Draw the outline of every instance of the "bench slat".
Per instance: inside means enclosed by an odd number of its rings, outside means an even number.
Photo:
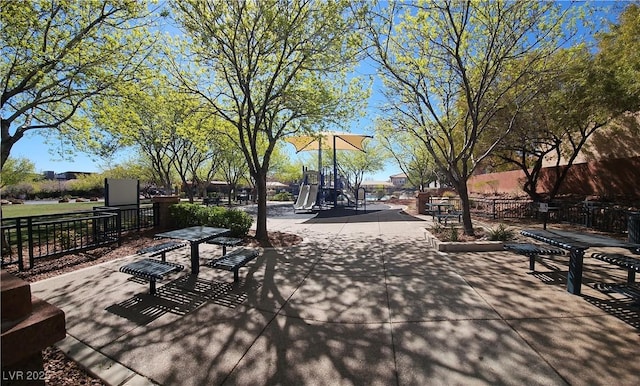
[[[591,256],[594,258],[607,262],[611,264],[618,265],[627,268],[633,269],[640,272],[640,259],[620,254],[608,253],[593,253]]]
[[[461,220],[462,213],[442,213],[440,214],[432,214],[432,217],[437,218],[438,222],[440,223],[443,218],[445,220],[445,224],[446,226],[448,220],[451,219],[456,219],[459,223]]]
[[[232,246],[230,247],[236,246],[242,242],[243,242],[243,239],[224,236],[220,236],[206,242],[209,244],[219,245],[222,246],[223,252],[222,250],[222,254],[224,257],[227,253],[227,246]]]
[[[234,282],[238,282],[238,270],[248,262],[256,258],[259,254],[257,250],[242,248],[240,248],[229,253],[219,258],[212,260],[206,264],[207,266],[218,269],[222,269],[234,272]]]
[[[604,261],[608,263],[622,267],[628,269],[627,283],[631,284],[635,282],[635,273],[640,271],[640,259],[620,254],[612,253],[592,253],[591,257]]]
[[[181,248],[187,245],[187,242],[171,241],[172,242],[167,242],[160,244],[144,248],[137,251],[137,254],[147,254],[152,257],[161,256],[162,261],[165,262],[166,258],[166,252]]]
[[[220,236],[210,240],[206,242],[209,244],[232,246],[233,246],[237,245],[243,241],[243,239],[224,236]]]
[[[526,243],[521,244],[504,244],[503,247],[505,250],[509,250],[519,254],[524,255],[529,257],[529,268],[531,272],[535,271],[535,260],[536,256],[543,255],[565,255],[565,251],[560,249],[555,248],[551,248],[539,245],[532,244]]]
[[[525,243],[523,244],[504,244],[503,248],[506,250],[510,250],[519,254],[528,255],[565,255],[565,251],[561,249],[547,247],[539,245]]]
[[[122,266],[119,270],[124,273],[150,281],[150,294],[155,294],[155,283],[157,279],[162,279],[165,274],[172,272],[178,272],[184,269],[184,266],[179,264],[160,261],[153,259],[142,259]]]

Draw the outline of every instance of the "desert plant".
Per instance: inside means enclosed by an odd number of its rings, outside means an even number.
[[[455,242],[459,240],[458,228],[457,230],[452,224],[449,230],[449,241]]]
[[[431,233],[435,234],[439,234],[443,232],[443,228],[441,224],[439,223],[434,223],[430,229]]]
[[[498,227],[490,229],[488,232],[488,236],[489,240],[494,241],[505,241],[512,240],[515,236],[514,231],[508,228],[503,224],[499,224]]]

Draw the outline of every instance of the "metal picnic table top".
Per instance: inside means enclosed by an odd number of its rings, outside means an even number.
[[[215,237],[223,235],[231,231],[226,228],[221,228],[201,226],[193,226],[191,227],[183,228],[156,234],[155,237],[169,238],[189,241],[191,248],[191,272],[195,275],[199,273],[199,244],[209,240]]]
[[[633,253],[640,254],[640,244],[631,243],[605,236],[574,231],[552,230],[522,230],[520,234],[570,251],[569,270],[567,276],[567,291],[578,296],[581,292],[584,251],[591,247],[614,247],[625,248],[629,250]]]
[[[618,247],[628,249],[633,253],[640,254],[640,244],[635,244],[601,235],[573,231],[555,230],[523,230],[520,234],[569,250],[576,249],[585,250],[591,247]]]

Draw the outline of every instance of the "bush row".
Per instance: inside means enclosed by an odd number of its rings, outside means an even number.
[[[292,193],[286,192],[279,192],[272,196],[271,200],[276,201],[293,201],[294,196],[293,195]]]
[[[231,236],[236,237],[242,237],[247,235],[252,224],[253,220],[247,213],[239,210],[213,206],[203,206],[199,204],[183,203],[171,205],[170,210],[171,217],[175,220],[178,227],[201,226],[207,226],[225,228],[231,229]]]

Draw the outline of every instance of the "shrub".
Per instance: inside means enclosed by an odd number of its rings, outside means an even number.
[[[292,194],[288,192],[280,192],[273,195],[272,200],[275,201],[293,201],[293,194]]]
[[[455,242],[459,241],[459,238],[458,229],[451,225],[450,230],[449,228],[450,233],[449,237],[449,241]]]
[[[494,241],[505,241],[512,240],[515,236],[514,230],[508,229],[504,224],[500,224],[497,228],[490,229],[488,232],[488,236],[489,240]]]
[[[236,237],[242,237],[247,235],[252,224],[253,220],[248,214],[242,211],[234,209],[229,209],[222,207],[212,206],[214,207],[208,207],[197,204],[185,203],[172,205],[170,208],[170,213],[175,222],[178,227],[201,226],[205,226],[227,228],[231,230],[230,235]]]

